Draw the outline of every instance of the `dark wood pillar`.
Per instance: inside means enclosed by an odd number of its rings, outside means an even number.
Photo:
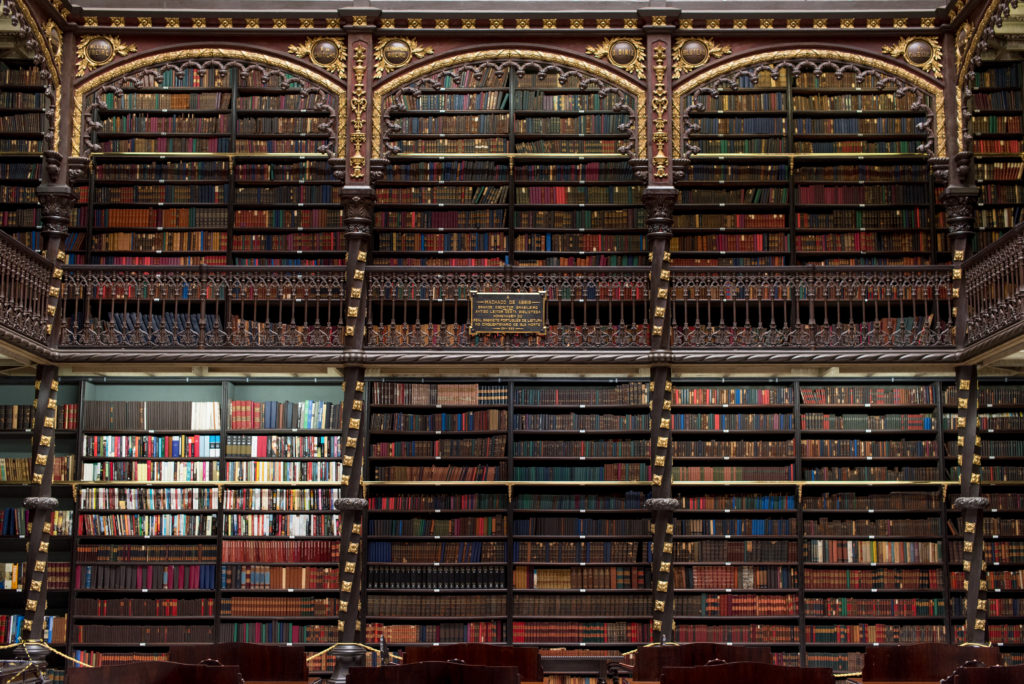
[[[344,313],[345,386],[343,416],[345,435],[344,462],[346,469],[341,488],[345,495],[335,505],[341,512],[339,535],[341,547],[339,623],[339,644],[332,652],[336,659],[334,672],[328,681],[332,684],[343,684],[347,679],[349,667],[362,665],[364,654],[362,647],[350,645],[363,641],[364,627],[362,623],[361,585],[364,556],[363,521],[367,503],[362,491],[363,447],[361,440],[365,407],[365,370],[353,357],[363,349],[367,309],[366,270],[373,217],[374,192],[370,185],[369,155],[372,124],[369,104],[372,100],[373,21],[380,11],[368,9],[367,15],[351,17],[351,23],[346,25],[348,61],[347,83],[349,111],[347,145],[332,162],[335,166],[335,175],[346,182],[342,191],[343,225],[347,248],[345,309]]]
[[[957,367],[956,378],[957,413],[956,418],[957,446],[957,462],[961,467],[960,494],[954,501],[953,508],[962,512],[963,526],[963,568],[965,575],[965,640],[969,643],[984,643],[986,639],[986,608],[987,582],[985,578],[986,567],[983,555],[983,533],[982,524],[983,510],[989,503],[981,494],[979,469],[981,464],[981,458],[977,448],[981,444],[977,431],[978,391],[977,366]]]

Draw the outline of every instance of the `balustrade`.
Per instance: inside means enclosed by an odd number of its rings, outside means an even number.
[[[53,267],[47,260],[4,233],[0,233],[0,327],[45,345],[48,337],[46,327],[54,318],[46,312],[46,300]]]
[[[841,349],[952,348],[951,273],[949,267],[730,267],[710,271],[695,267],[675,267],[658,286],[669,288],[667,320],[674,348]],[[64,288],[64,327],[60,344],[63,349],[249,349],[342,348],[346,321],[344,268],[292,267],[285,270],[224,266],[118,268],[95,266],[68,266]],[[649,346],[650,281],[648,269],[559,267],[457,269],[451,268],[369,266],[366,271],[367,349],[549,348],[642,349]],[[965,279],[972,320],[969,339],[978,340],[1020,318],[1024,280],[1024,236],[1016,234],[1013,248],[978,255]],[[548,334],[469,334],[469,300],[471,292],[546,292]],[[12,257],[4,259],[0,287],[8,304],[1,314],[15,329],[33,331],[43,340],[43,305],[48,267],[38,256],[4,242]]]
[[[971,344],[992,336],[1024,320],[1024,223],[1005,235],[997,242],[983,249],[964,263],[963,284],[964,300],[967,316],[966,342]]]

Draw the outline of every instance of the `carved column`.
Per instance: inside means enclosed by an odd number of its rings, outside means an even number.
[[[362,612],[360,599],[363,558],[363,514],[368,504],[361,491],[362,453],[362,424],[365,408],[365,372],[363,366],[346,363],[343,373],[345,381],[343,412],[345,448],[343,458],[345,470],[341,487],[346,496],[335,503],[341,514],[339,537],[341,556],[339,623],[339,645],[332,652],[336,659],[335,669],[329,681],[333,684],[344,684],[350,667],[362,665],[364,653],[362,647],[347,645],[363,640]],[[371,187],[345,187],[342,192],[343,228],[347,246],[344,345],[346,352],[361,351],[365,335],[366,311],[366,269],[373,212],[374,196]]]
[[[950,241],[952,242],[952,290],[951,295],[954,344],[958,347],[962,347],[966,341],[968,313],[963,306],[966,302],[962,297],[963,263],[966,258],[971,240],[975,233],[975,210],[978,202],[979,188],[951,185],[944,191],[943,198]]]
[[[955,499],[953,508],[962,512],[963,522],[963,568],[965,575],[965,640],[970,643],[984,643],[986,631],[986,601],[987,583],[985,577],[985,562],[983,558],[983,539],[982,520],[983,510],[988,504],[988,500],[980,495],[980,471],[981,459],[978,449],[981,437],[977,435],[978,379],[976,366],[957,367],[956,376],[957,413],[956,418],[957,440],[957,462],[961,467],[960,496]]]
[[[52,484],[54,461],[54,444],[58,407],[57,399],[58,381],[58,370],[56,366],[44,365],[37,368],[35,385],[34,416],[32,439],[31,481],[33,486],[32,495],[23,500],[25,507],[30,511],[31,529],[27,548],[25,582],[25,617],[21,638],[30,642],[25,648],[27,655],[45,669],[47,650],[39,644],[43,637],[46,602],[47,567],[50,541],[52,534],[51,514],[58,502],[52,495]]]
[[[650,411],[651,415],[652,493],[644,506],[652,513],[652,570],[653,594],[652,641],[657,642],[673,639],[673,589],[672,572],[674,521],[674,512],[680,505],[672,496],[671,477],[672,470],[671,443],[672,387],[669,366],[654,366],[652,370]]]

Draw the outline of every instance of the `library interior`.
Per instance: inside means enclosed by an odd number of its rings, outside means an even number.
[[[1024,683],[1024,14],[1017,0],[505,0],[177,0],[0,0],[0,681],[70,684],[246,682],[603,684],[610,681],[763,684],[906,681],[993,684]]]

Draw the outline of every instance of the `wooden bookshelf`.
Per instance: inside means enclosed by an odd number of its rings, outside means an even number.
[[[614,89],[606,93],[597,82],[574,73],[561,80],[557,74],[486,65],[478,70],[463,68],[440,74],[413,95],[404,89],[387,99],[390,161],[378,186],[378,205],[375,214],[375,263],[398,265],[493,266],[506,264],[542,266],[640,265],[647,250],[639,184],[619,147],[627,140],[630,120],[618,104],[635,100]]]
[[[1022,116],[1024,112],[1024,83],[1019,62],[984,62],[976,69],[972,86],[970,132],[976,157],[976,181],[980,191],[977,213],[977,232],[974,246],[979,249],[993,242],[1024,218],[1021,209],[1024,193],[1021,135]]]
[[[41,221],[35,190],[41,180],[44,145],[45,112],[48,102],[39,67],[30,60],[4,59],[0,61],[0,158],[0,229],[37,251],[46,249],[38,229]]]
[[[682,265],[716,266],[849,265],[863,264],[896,265],[940,263],[948,259],[926,154],[918,148],[927,141],[919,125],[925,122],[910,93],[899,93],[897,84],[867,73],[861,79],[855,71],[811,73],[784,67],[775,79],[768,70],[736,74],[728,85],[683,96],[680,107],[698,128],[687,137],[694,149],[693,164],[681,184],[670,249]]]
[[[336,96],[292,74],[273,72],[264,80],[259,71],[233,66],[226,70],[192,63],[177,70],[173,64],[140,71],[131,85],[116,93],[93,93],[85,105],[95,110],[101,126],[92,132],[94,170],[86,186],[78,187],[79,207],[69,240],[71,262],[122,265],[187,265],[210,264],[265,265],[344,264],[339,197],[340,182],[333,177],[327,161],[334,142],[330,121],[337,104]]]

